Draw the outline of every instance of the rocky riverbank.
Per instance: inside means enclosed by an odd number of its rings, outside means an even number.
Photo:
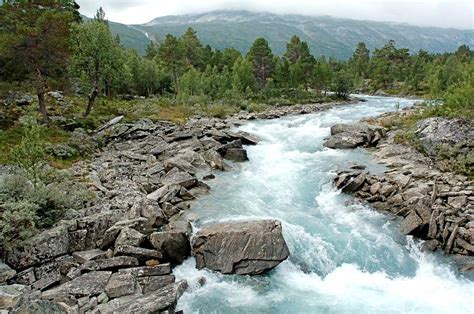
[[[465,176],[443,171],[443,162],[436,158],[440,150],[448,150],[456,147],[459,154],[471,154],[474,147],[474,127],[470,122],[462,119],[432,118],[417,122],[415,135],[417,142],[424,154],[410,145],[396,143],[400,130],[389,130],[373,125],[361,124],[348,126],[342,125],[333,127],[332,134],[327,143],[327,147],[353,148],[359,146],[374,147],[369,149],[379,162],[385,165],[390,169],[381,175],[371,174],[363,170],[365,166],[339,170],[334,180],[335,186],[343,192],[353,194],[362,201],[369,203],[372,207],[395,216],[401,217],[400,229],[403,234],[410,235],[425,241],[421,249],[427,251],[443,250],[447,254],[453,254],[456,260],[460,262],[460,270],[465,271],[474,271],[474,181]],[[373,133],[385,136],[375,142]],[[394,119],[392,114],[379,119]]]
[[[256,145],[259,139],[245,132],[231,132],[232,128],[250,119],[269,119],[291,114],[302,114],[329,109],[339,103],[283,107],[256,114],[243,113],[226,119],[194,118],[183,125],[143,119],[135,123],[123,123],[121,116],[114,119],[97,130],[93,138],[105,144],[104,150],[89,161],[76,163],[68,172],[79,181],[86,181],[98,198],[92,206],[78,211],[71,211],[53,228],[36,235],[22,247],[6,254],[5,263],[0,263],[0,308],[15,313],[35,312],[66,313],[153,312],[173,313],[178,299],[188,286],[185,280],[177,283],[171,269],[193,254],[198,257],[198,267],[205,267],[226,273],[247,274],[259,274],[271,269],[287,258],[290,253],[282,236],[281,223],[274,221],[264,221],[208,227],[199,233],[197,240],[191,239],[192,228],[184,213],[192,208],[192,201],[211,190],[205,182],[214,178],[213,172],[231,170],[235,162],[242,162],[248,159],[244,145]],[[229,246],[222,248],[214,242],[225,237],[233,239]],[[272,249],[261,251],[261,245]]]

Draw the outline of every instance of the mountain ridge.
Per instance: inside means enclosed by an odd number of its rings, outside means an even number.
[[[224,49],[230,47],[234,47],[245,54],[257,37],[267,38],[274,53],[282,55],[286,48],[286,44],[294,34],[298,36],[303,40],[307,41],[313,54],[317,56],[323,55],[340,59],[345,59],[349,58],[358,42],[364,41],[371,50],[382,46],[391,39],[395,40],[398,46],[409,48],[411,52],[417,52],[420,48],[435,53],[455,51],[460,45],[464,44],[474,47],[474,30],[467,30],[448,28],[416,26],[404,23],[355,20],[328,16],[310,16],[291,14],[285,15],[259,12],[224,10],[195,14],[173,15],[156,18],[143,24],[126,25],[112,22],[111,28],[114,33],[119,34],[125,47],[136,48],[140,53],[144,53],[147,43],[157,35],[161,40],[168,33],[178,36],[185,32],[188,27],[193,27],[203,43],[217,49]]]

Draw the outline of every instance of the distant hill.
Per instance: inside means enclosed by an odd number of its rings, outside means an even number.
[[[193,27],[197,32],[202,42],[218,49],[229,47],[234,47],[242,52],[246,53],[255,39],[259,37],[264,37],[268,40],[273,51],[277,54],[283,54],[286,48],[286,44],[293,35],[297,35],[303,40],[308,42],[313,54],[331,56],[342,59],[349,58],[358,42],[363,40],[370,49],[383,46],[388,40],[392,39],[396,41],[398,46],[408,48],[413,52],[423,49],[433,52],[442,52],[453,51],[463,43],[474,48],[474,30],[464,30],[429,27],[421,27],[404,24],[366,21],[336,18],[325,16],[314,17],[298,15],[281,15],[243,11],[215,11],[209,13],[172,16],[168,16],[157,18],[146,24],[129,26],[117,23],[111,23],[112,31],[120,35],[123,44],[128,47],[135,48],[142,54],[149,40],[157,35],[161,39],[167,34],[181,35],[189,27]]]

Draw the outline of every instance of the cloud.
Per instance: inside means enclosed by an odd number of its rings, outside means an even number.
[[[243,0],[239,1],[231,0],[164,0],[104,0],[100,1],[84,0],[77,1],[81,6],[81,12],[89,16],[93,15],[99,6],[103,7],[110,20],[130,24],[138,24],[147,22],[156,17],[170,15],[207,12],[213,10],[231,9],[242,10],[264,11],[279,14],[291,13],[309,15],[328,15],[346,18],[407,23],[415,25],[462,28],[467,29],[474,29],[474,2],[470,0],[360,0],[295,0],[291,1],[275,0]]]

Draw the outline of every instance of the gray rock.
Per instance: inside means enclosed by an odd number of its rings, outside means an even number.
[[[224,156],[225,159],[231,160],[237,162],[244,162],[249,160],[247,155],[247,151],[245,149],[241,148],[228,148],[223,156]]]
[[[218,271],[227,274],[254,275],[263,273],[272,269],[289,257],[289,251],[282,234],[282,229],[280,221],[270,220],[263,221],[228,223],[224,223],[203,227],[197,234],[194,240],[193,247],[193,251],[196,258],[196,265],[198,269],[206,268]]]
[[[116,246],[114,251],[114,255],[117,256],[129,256],[137,258],[140,262],[145,262],[148,260],[161,260],[163,257],[161,253],[155,250],[153,250],[142,248],[124,245],[120,245],[122,246]]]
[[[66,309],[62,306],[58,304],[49,301],[43,300],[29,300],[22,304],[17,308],[16,308],[10,313],[15,314],[45,314],[43,313],[52,314],[67,314]]]
[[[3,263],[0,262],[0,284],[5,282],[12,278],[16,275],[16,271],[12,269],[7,265]]]
[[[160,276],[142,277],[138,278],[138,282],[142,289],[142,293],[145,294],[152,292],[167,286],[174,283],[176,279],[174,275],[163,275],[165,276]]]
[[[117,256],[112,258],[89,261],[83,264],[81,268],[83,270],[113,270],[130,267],[134,267],[139,265],[138,259],[134,257],[128,256]]]
[[[171,273],[171,267],[169,263],[165,263],[167,264],[161,264],[154,266],[147,266],[139,267],[124,269],[120,269],[119,272],[122,273],[130,273],[134,275],[136,277],[141,277],[160,276],[167,275]]]
[[[325,141],[325,146],[329,148],[340,149],[347,149],[362,146],[376,145],[380,139],[386,135],[386,130],[382,127],[370,125],[363,123],[359,123],[350,125],[344,124],[337,124],[331,127],[331,136]]]
[[[456,197],[449,197],[448,200],[448,204],[454,208],[455,209],[460,209],[464,207],[467,203],[468,199],[467,196],[458,196]]]
[[[420,144],[425,152],[426,152],[430,155],[435,156],[440,149],[451,148],[455,145],[464,146],[464,150],[467,152],[474,147],[474,129],[470,121],[463,119],[452,119],[440,117],[435,118],[428,118],[417,123],[417,130],[415,133],[417,136]]]
[[[203,156],[208,164],[214,169],[217,169],[223,171],[226,169],[226,165],[224,160],[223,158],[217,151],[213,150],[208,150],[210,151],[205,152]]]
[[[342,192],[347,193],[352,193],[358,191],[360,187],[364,184],[366,180],[366,176],[365,173],[361,173],[355,177],[352,177],[345,186],[342,187]]]
[[[98,308],[100,312],[107,313],[160,313],[164,312],[169,313],[174,313],[176,306],[178,300],[184,292],[187,286],[186,281],[180,281],[180,282],[167,286],[156,291],[154,291],[144,295],[140,295],[131,297],[127,296],[113,300],[106,304]]]
[[[16,269],[23,269],[33,265],[35,265],[61,255],[67,254],[69,247],[69,239],[67,229],[61,226],[43,232],[27,241],[27,242],[24,246],[22,251],[17,251],[9,252],[7,256],[7,263],[14,267]]]
[[[128,227],[124,227],[126,228],[121,229],[120,233],[115,242],[115,245],[124,245],[135,246],[139,247],[145,241],[146,237],[145,235],[139,232],[134,229]]]
[[[420,229],[423,225],[423,221],[413,209],[402,221],[400,225],[401,232],[406,235],[415,235]]]
[[[165,260],[170,262],[175,265],[180,264],[186,260],[191,254],[191,249],[189,239],[186,233],[179,230],[170,230],[172,231],[158,232],[153,233],[150,237],[150,241],[154,248],[162,253]]]
[[[0,309],[11,309],[15,307],[21,299],[22,296],[28,291],[28,287],[24,285],[15,284],[13,285],[0,285]]]
[[[81,275],[81,276],[54,289],[43,292],[43,298],[46,299],[51,300],[57,297],[71,295],[78,297],[91,296],[98,295],[105,291],[106,286],[112,273],[108,271],[94,271]]]
[[[114,273],[110,278],[105,288],[105,291],[110,298],[115,298],[135,293],[137,285],[137,280],[132,274],[128,273]]]
[[[162,184],[165,185],[180,185],[185,188],[189,188],[194,186],[197,182],[197,179],[193,176],[186,172],[182,171],[181,171],[177,168],[173,168],[162,178],[161,179]]]
[[[84,263],[91,260],[100,259],[105,257],[106,252],[99,249],[93,249],[93,250],[74,252],[72,255],[76,261],[80,263]]]

